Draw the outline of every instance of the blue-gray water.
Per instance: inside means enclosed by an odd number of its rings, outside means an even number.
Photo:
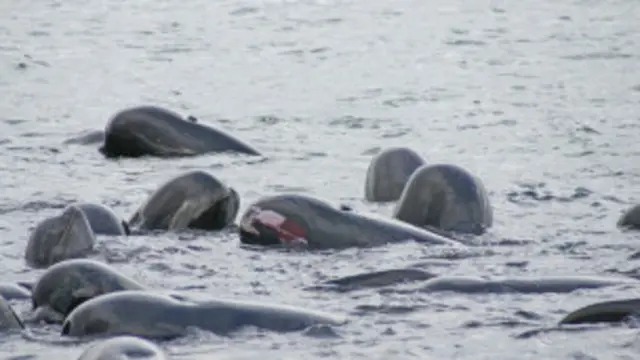
[[[166,235],[101,240],[108,261],[137,280],[157,289],[187,288],[193,294],[280,302],[347,314],[352,322],[331,331],[279,335],[250,329],[224,339],[204,332],[161,345],[177,359],[636,359],[640,350],[640,330],[629,326],[516,338],[517,334],[556,322],[568,311],[596,301],[640,295],[616,288],[543,295],[396,294],[368,289],[349,294],[318,293],[301,289],[327,278],[424,262],[424,269],[443,274],[504,275],[552,275],[605,274],[607,269],[630,270],[640,267],[636,254],[640,235],[619,232],[614,225],[622,210],[640,201],[640,74],[640,3],[634,0],[589,0],[571,1],[375,0],[83,1],[19,0],[0,4],[0,130],[2,198],[0,202],[1,281],[34,280],[42,272],[27,268],[22,255],[31,227],[73,201],[105,202],[126,219],[155,187],[187,169],[206,169],[236,188],[242,197],[243,209],[261,196],[283,192],[300,192],[351,205],[356,209],[390,215],[392,205],[378,206],[363,202],[364,176],[371,157],[380,148],[401,145],[416,149],[429,163],[448,162],[465,167],[483,179],[495,210],[495,225],[472,251],[441,263],[452,256],[412,243],[325,254],[257,252],[240,249],[236,234]],[[105,160],[93,146],[62,145],[63,141],[82,131],[100,129],[117,110],[136,104],[160,105],[223,128],[260,149],[268,159],[212,155],[176,160],[145,159]],[[45,342],[28,341],[17,335],[0,338],[0,357],[19,359],[73,359],[88,345],[55,346],[59,327],[33,329]],[[26,313],[30,304],[17,302],[18,311]]]

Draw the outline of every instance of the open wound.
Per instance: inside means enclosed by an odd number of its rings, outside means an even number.
[[[306,238],[307,233],[303,228],[294,221],[288,219],[281,214],[274,211],[253,206],[249,211],[240,224],[240,227],[245,231],[260,236],[259,230],[255,228],[255,224],[260,224],[275,231],[281,244],[296,246],[309,244]]]

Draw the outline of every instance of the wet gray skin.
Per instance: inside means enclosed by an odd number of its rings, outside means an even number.
[[[129,234],[128,225],[109,208],[101,204],[87,203],[78,203],[74,205],[80,208],[85,214],[94,233],[101,235],[113,235],[120,236]]]
[[[414,151],[410,149],[402,147],[396,147],[383,150],[372,159],[367,170],[365,182],[365,200],[373,202],[386,202],[395,201],[399,199],[408,180],[415,170],[424,164],[424,160]]]
[[[435,292],[448,291],[464,293],[568,293],[576,290],[585,289],[594,289],[606,287],[623,285],[640,286],[640,281],[633,279],[627,278],[584,276],[558,276],[536,277],[525,278],[521,277],[488,279],[470,276],[439,276],[419,285],[419,291],[426,292]]]
[[[333,279],[325,282],[320,286],[316,286],[309,288],[314,290],[333,289],[344,291],[355,289],[388,286],[403,283],[427,280],[438,276],[418,269],[408,269],[394,269],[384,270],[359,274]]]
[[[126,290],[140,290],[146,288],[108,265],[91,259],[72,259],[55,264],[40,276],[32,291],[32,299],[34,311],[33,321],[43,321],[53,323],[59,323],[76,307],[82,303],[99,295]]]
[[[150,230],[182,230],[186,229],[219,230],[233,223],[237,214],[240,202],[239,197],[235,190],[227,186],[209,173],[202,171],[191,171],[180,175],[161,185],[136,212],[129,221],[129,227]]]
[[[153,106],[139,106],[120,111],[110,119],[106,127],[104,143],[99,152],[108,157],[138,157],[143,156],[172,157],[193,156],[211,152],[234,152],[252,155],[261,155],[257,150],[223,131],[183,117],[171,111]]]
[[[446,245],[460,248],[464,246],[453,240],[426,230],[392,219],[388,219],[372,214],[357,213],[347,208],[336,208],[323,201],[309,196],[296,194],[285,194],[263,198],[248,208],[241,220],[239,226],[240,240],[245,244],[268,246],[278,245],[293,246],[301,246],[311,249],[336,249],[354,247],[369,247],[410,240],[430,245]],[[291,240],[286,233],[282,232],[282,226],[274,226],[268,222],[275,217],[284,219],[289,231],[295,226],[295,239]]]
[[[6,331],[15,329],[19,330],[25,328],[21,320],[4,297],[0,296],[0,331]]]
[[[61,214],[44,220],[38,224],[31,234],[26,247],[25,254],[25,258],[28,265],[35,268],[44,268],[66,259],[83,257],[93,252],[96,239],[88,220],[81,209],[79,207],[71,205],[66,208]]]
[[[617,226],[620,228],[632,230],[640,230],[640,205],[636,205],[625,211],[617,223]]]
[[[177,300],[171,297],[142,291],[124,291],[101,296],[86,302],[75,309],[66,319],[63,325],[62,335],[66,335],[78,337],[94,335],[132,335],[156,339],[170,339],[185,335],[188,327],[195,327],[221,335],[227,335],[246,326],[251,326],[279,332],[287,332],[303,330],[314,325],[343,325],[347,320],[340,316],[304,309],[278,305],[227,300],[216,300],[195,303]]]
[[[101,340],[87,348],[79,357],[78,360],[166,360],[170,359],[167,355],[159,346],[148,340],[131,336],[117,336],[112,338]]]
[[[437,164],[435,165],[425,165],[416,170],[409,179],[399,200],[396,204],[393,213],[394,218],[416,226],[432,227],[440,230],[463,233],[480,234],[493,225],[493,211],[485,187],[479,179],[460,167],[448,164]]]
[[[7,300],[22,299],[27,299],[31,298],[31,291],[27,288],[18,284],[8,283],[0,283],[0,295]]]
[[[628,299],[608,301],[601,302],[586,306],[570,313],[563,318],[559,323],[560,325],[569,324],[604,323],[619,323],[640,316],[640,299],[637,298],[633,299]]]

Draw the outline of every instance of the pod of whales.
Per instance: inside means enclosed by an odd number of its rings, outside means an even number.
[[[35,312],[34,319],[49,322],[60,322],[77,306],[88,300],[101,295],[114,292],[128,290],[143,290],[144,286],[122,274],[106,264],[91,259],[73,259],[60,262],[48,268],[40,277],[34,286],[32,293],[32,304]]]
[[[188,327],[194,327],[209,331],[219,335],[227,335],[244,327],[250,326],[280,332],[287,332],[303,330],[314,325],[341,325],[346,323],[346,319],[326,313],[286,306],[270,305],[262,303],[225,300],[212,300],[198,303],[183,301],[167,296],[140,291],[129,290],[103,295],[85,302],[72,311],[65,320],[61,334],[79,337],[93,335],[131,335],[159,339],[169,339],[184,336]]]
[[[481,181],[463,168],[449,164],[436,164],[434,165],[423,165],[412,173],[393,211],[393,217],[400,220],[416,226],[426,226],[441,230],[462,233],[481,234],[493,224],[493,211],[486,191]]]
[[[394,147],[383,150],[372,159],[367,170],[365,182],[365,200],[372,202],[386,202],[395,201],[399,199],[408,180],[415,170],[424,164],[424,160],[414,151],[408,148],[402,147]]]
[[[249,207],[240,221],[239,230],[241,242],[249,245],[302,247],[310,249],[336,249],[352,247],[369,247],[410,240],[425,244],[440,245],[463,246],[453,240],[426,230],[396,221],[369,214],[357,213],[348,209],[334,207],[323,201],[306,195],[285,194],[262,198]]]
[[[203,171],[191,171],[173,178],[161,186],[149,198],[134,214],[129,221],[129,226],[141,229],[152,230],[179,230],[186,229],[219,230],[233,223],[236,217],[240,204],[239,196],[233,188],[228,187],[212,175]]]
[[[25,259],[28,265],[35,268],[41,268],[46,267],[66,259],[82,257],[91,253],[96,242],[96,238],[88,220],[84,213],[78,206],[70,205],[59,215],[48,218],[38,224],[31,234],[28,241],[25,252]]]
[[[155,106],[138,106],[120,111],[111,118],[106,126],[103,146],[98,150],[108,158],[121,157],[138,157],[145,156],[168,157],[194,156],[211,152],[225,152],[229,151],[251,155],[261,155],[257,150],[241,141],[222,131],[182,117],[174,112]]]
[[[117,336],[96,343],[89,347],[79,356],[78,360],[168,360],[169,358],[164,351],[151,341],[142,338],[130,336]]]

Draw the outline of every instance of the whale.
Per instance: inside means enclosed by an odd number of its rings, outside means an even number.
[[[142,338],[131,336],[117,336],[111,338],[99,341],[89,347],[79,356],[78,360],[169,360],[168,356],[159,346],[152,342]]]
[[[16,300],[31,299],[31,292],[29,288],[22,284],[14,283],[0,283],[0,296],[7,300]]]
[[[75,203],[74,205],[81,209],[84,213],[95,235],[109,235],[120,236],[129,235],[130,233],[127,223],[121,219],[109,208],[101,204],[82,202],[84,203]]]
[[[223,131],[190,119],[186,119],[172,111],[155,106],[137,106],[124,109],[116,113],[106,124],[103,144],[98,150],[107,158],[134,158],[144,156],[162,157],[163,158],[193,156],[217,152],[232,152],[249,155],[260,155],[259,151],[238,139]]]
[[[369,272],[341,277],[323,282],[321,285],[316,285],[305,288],[308,290],[334,290],[342,292],[366,288],[374,288],[400,284],[427,280],[436,277],[437,275],[417,269],[407,268],[402,269],[391,269]]]
[[[60,323],[74,309],[79,305],[88,300],[101,295],[119,291],[146,289],[143,285],[128,277],[107,264],[91,259],[69,259],[55,264],[48,268],[38,279],[34,285],[31,296],[34,314],[31,321],[43,321],[49,323]]]
[[[141,230],[182,230],[186,229],[219,230],[233,224],[238,212],[240,200],[236,191],[205,171],[196,170],[187,172],[173,178],[159,187],[133,215],[128,221],[129,227]]]
[[[333,285],[337,290],[351,290],[366,287],[378,287],[396,285],[403,283],[413,283],[414,285],[408,289],[403,287],[402,291],[432,293],[439,292],[453,292],[470,294],[477,293],[568,293],[579,290],[601,288],[626,285],[633,286],[640,286],[640,281],[632,278],[620,277],[606,277],[579,275],[569,276],[495,277],[437,275],[420,270],[407,268],[408,269],[391,269],[382,271],[370,272],[342,277],[326,281],[316,289],[332,289],[329,285]]]
[[[127,335],[144,337],[150,339],[168,340],[186,335],[189,327],[197,328],[223,336],[227,336],[247,326],[278,332],[287,332],[300,331],[315,325],[339,326],[346,323],[347,319],[343,316],[289,306],[225,299],[217,299],[195,302],[180,300],[169,296],[141,291],[129,290],[99,296],[83,303],[72,311],[64,321],[61,334],[74,337]]]
[[[365,199],[370,202],[388,202],[395,201],[399,199],[408,180],[416,169],[425,164],[424,160],[414,151],[405,147],[393,147],[385,149],[373,157],[367,169],[365,181]]]
[[[640,315],[640,298],[629,298],[627,299],[604,301],[588,305],[573,311],[566,315],[559,321],[559,325],[581,324],[600,323],[619,323],[631,319]]]
[[[640,230],[640,205],[635,205],[625,211],[619,219],[617,223],[617,227],[626,230]]]
[[[355,212],[349,208],[333,206],[326,202],[310,196],[299,194],[281,194],[264,197],[255,202],[245,211],[238,225],[238,230],[241,243],[246,245],[287,247],[311,249],[342,249],[352,247],[370,247],[405,241],[411,241],[431,245],[445,245],[460,248],[465,247],[457,241],[424,229],[373,214]]]
[[[70,205],[65,208],[60,214],[41,221],[31,233],[25,249],[25,258],[27,265],[36,268],[44,268],[66,259],[83,257],[92,253],[96,242],[95,234],[92,230],[89,222],[83,211],[78,206]]]
[[[428,227],[447,232],[453,232],[480,235],[493,225],[493,210],[486,190],[480,179],[461,167],[450,164],[435,164],[431,165],[424,165],[415,170],[407,182],[399,199],[396,203],[391,217],[415,226]]]
[[[607,287],[625,285],[640,286],[640,282],[634,279],[612,277],[578,276],[506,277],[484,278],[472,276],[438,276],[419,285],[419,291],[428,293],[448,291],[460,293],[529,293],[537,294],[548,293],[568,293],[579,290],[590,289],[597,289]]]

